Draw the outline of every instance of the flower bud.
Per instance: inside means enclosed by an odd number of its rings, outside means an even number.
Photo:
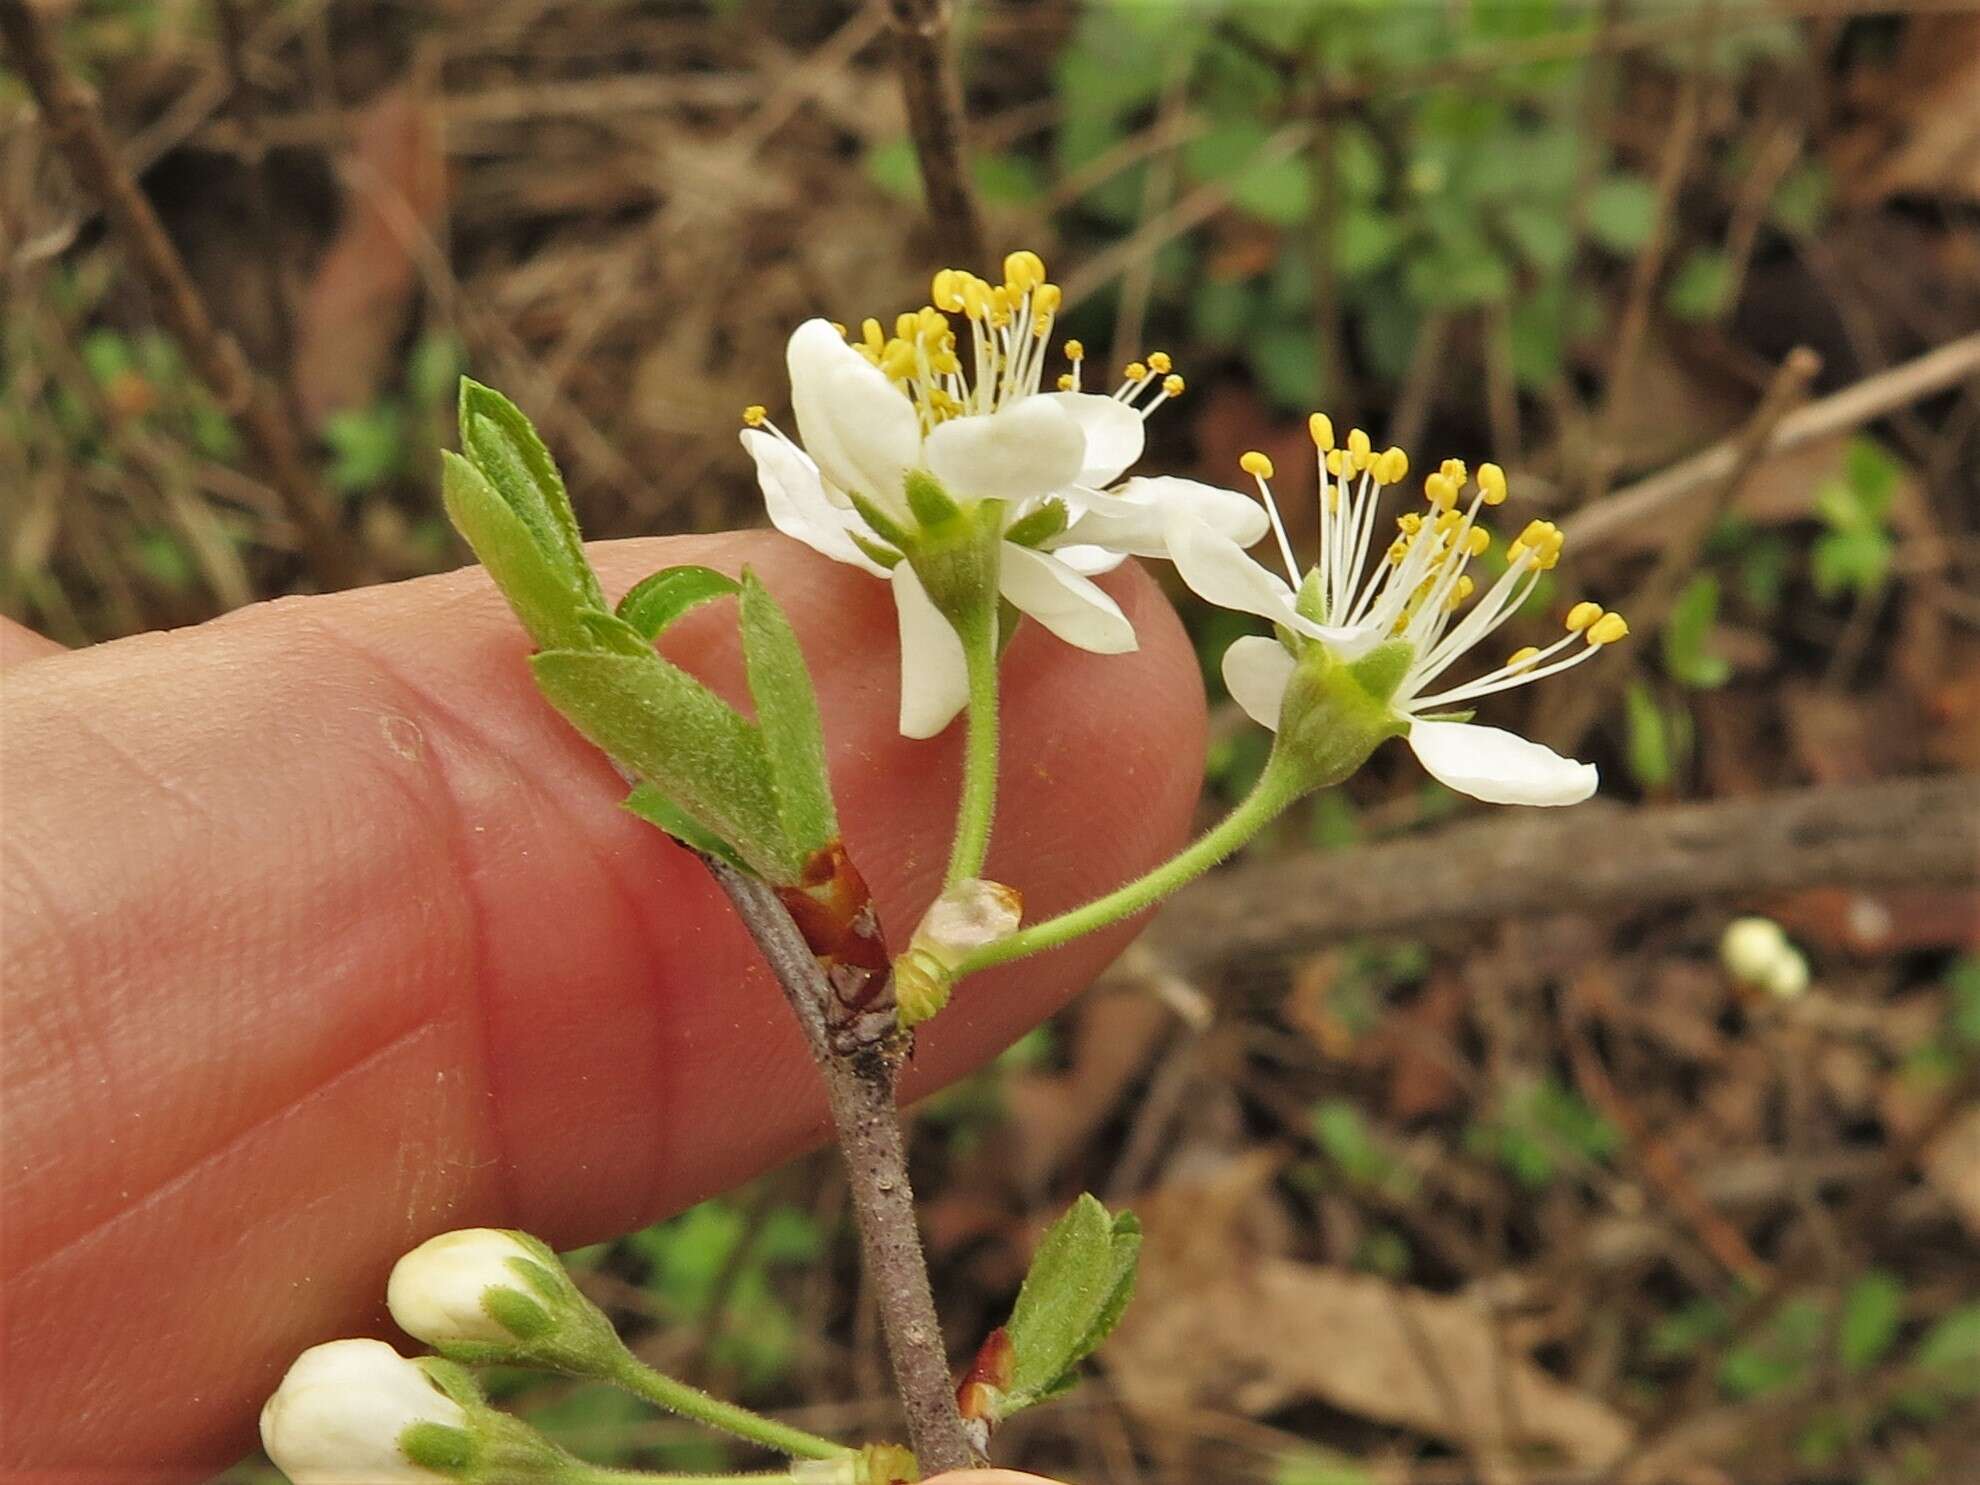
[[[1015,888],[979,878],[968,878],[946,889],[926,911],[907,948],[895,963],[896,994],[902,1025],[910,1027],[933,1016],[948,1000],[956,970],[971,952],[1015,933],[1022,917],[1022,896]]]
[[[1733,920],[1723,934],[1720,947],[1721,960],[1729,974],[1740,984],[1765,991],[1776,998],[1790,999],[1806,990],[1810,978],[1806,961],[1775,921],[1763,917],[1751,916]]]
[[[453,1359],[471,1364],[512,1361],[585,1375],[605,1375],[622,1354],[622,1347],[606,1318],[577,1288],[551,1249],[534,1237],[515,1231],[478,1228],[439,1234],[400,1258],[386,1286],[388,1307],[402,1329]]]
[[[267,1455],[295,1485],[391,1485],[395,1482],[428,1482],[448,1478],[448,1474],[414,1461],[405,1445],[410,1432],[425,1458],[435,1459],[435,1445],[458,1444],[452,1455],[463,1460],[472,1456],[473,1439],[466,1410],[438,1386],[426,1370],[379,1340],[348,1339],[317,1345],[298,1357],[262,1410],[259,1429]]]

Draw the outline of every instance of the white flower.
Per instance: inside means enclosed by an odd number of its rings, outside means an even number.
[[[419,1423],[466,1429],[469,1423],[464,1408],[441,1392],[420,1367],[377,1340],[350,1339],[314,1346],[296,1359],[261,1413],[260,1432],[267,1455],[295,1485],[388,1485],[392,1482],[428,1482],[448,1478],[414,1464],[398,1443],[407,1429]]]
[[[905,491],[908,473],[925,470],[957,501],[1002,501],[1001,596],[1068,644],[1101,654],[1136,649],[1132,627],[1115,602],[1091,579],[1132,555],[1162,556],[1171,512],[1187,507],[1206,528],[1247,546],[1266,532],[1266,516],[1249,497],[1180,479],[1120,479],[1143,451],[1145,417],[1184,388],[1164,354],[1130,365],[1121,387],[1107,397],[1080,390],[1081,346],[1065,343],[1073,367],[1053,393],[1040,390],[1049,333],[1061,297],[1035,253],[1010,254],[999,286],[951,268],[935,275],[931,305],[898,318],[892,338],[869,318],[857,343],[822,318],[805,322],[790,337],[787,358],[799,444],[771,425],[760,406],[746,409],[743,442],[755,461],[769,514],[775,527],[831,558],[891,581],[904,653],[900,730],[912,738],[939,734],[964,706],[967,690],[962,642],[929,598],[900,541],[918,526]],[[968,366],[950,317],[960,314],[969,326]]]
[[[1496,669],[1465,683],[1437,687],[1448,670],[1517,612],[1561,555],[1562,535],[1550,522],[1534,520],[1506,547],[1504,571],[1465,612],[1477,586],[1465,569],[1489,550],[1490,536],[1477,520],[1480,509],[1506,499],[1505,475],[1495,464],[1480,466],[1474,495],[1462,510],[1458,498],[1469,478],[1461,461],[1449,460],[1424,482],[1430,509],[1400,516],[1398,536],[1378,547],[1374,536],[1382,492],[1405,478],[1409,461],[1399,448],[1376,454],[1361,429],[1336,448],[1330,421],[1316,413],[1308,424],[1320,454],[1320,554],[1302,580],[1270,493],[1271,461],[1257,452],[1241,461],[1263,494],[1290,582],[1263,568],[1226,535],[1180,511],[1171,512],[1168,551],[1185,583],[1212,603],[1270,618],[1291,641],[1260,637],[1239,639],[1226,652],[1222,670],[1232,696],[1252,718],[1276,730],[1299,648],[1317,642],[1342,662],[1354,662],[1392,640],[1410,647],[1389,707],[1408,726],[1407,741],[1424,767],[1447,786],[1487,802],[1544,805],[1577,803],[1594,793],[1598,771],[1515,734],[1448,715],[1479,698],[1570,669],[1628,633],[1622,617],[1585,601],[1568,612],[1564,636],[1542,649],[1522,648]]]
[[[510,1342],[517,1338],[491,1315],[484,1297],[490,1288],[513,1290],[540,1307],[543,1301],[529,1290],[510,1263],[517,1258],[541,1266],[541,1258],[508,1231],[478,1228],[442,1233],[404,1255],[393,1268],[387,1287],[387,1302],[394,1319],[405,1332],[433,1346],[452,1341]]]

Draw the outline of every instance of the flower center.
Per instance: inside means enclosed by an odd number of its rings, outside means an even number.
[[[1566,635],[1544,648],[1522,647],[1501,667],[1475,680],[1428,695],[1431,684],[1521,609],[1562,555],[1564,536],[1551,521],[1533,519],[1503,549],[1504,570],[1482,592],[1467,568],[1490,552],[1493,538],[1478,516],[1508,499],[1506,474],[1497,464],[1481,464],[1474,478],[1461,460],[1447,459],[1423,481],[1428,510],[1403,513],[1380,561],[1369,563],[1382,494],[1406,478],[1410,461],[1399,447],[1377,452],[1363,429],[1350,430],[1345,445],[1337,444],[1330,418],[1315,412],[1308,425],[1317,452],[1320,493],[1320,556],[1305,581],[1317,586],[1322,623],[1407,641],[1414,657],[1393,699],[1397,710],[1409,714],[1456,705],[1572,668],[1629,632],[1623,617],[1592,602],[1577,603],[1565,618]],[[1270,458],[1254,450],[1239,462],[1258,484],[1294,589],[1303,583],[1269,485],[1274,472]],[[1460,500],[1467,485],[1475,487],[1469,502]]]

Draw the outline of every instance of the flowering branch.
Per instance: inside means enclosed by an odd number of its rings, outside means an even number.
[[[902,1035],[844,1056],[835,1049],[827,1014],[834,998],[817,963],[776,892],[718,857],[704,856],[707,868],[729,899],[778,980],[826,1082],[831,1115],[848,1172],[865,1268],[873,1283],[896,1382],[916,1457],[927,1474],[972,1467],[978,1461],[964,1436],[916,1223],[895,1090],[906,1044]]]

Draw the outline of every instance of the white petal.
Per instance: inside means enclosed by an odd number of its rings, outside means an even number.
[[[902,657],[900,713],[900,732],[907,737],[926,738],[939,734],[966,705],[968,691],[966,664],[960,637],[933,604],[909,563],[904,560],[893,569],[891,579],[897,610]]]
[[[1283,580],[1249,557],[1235,541],[1188,513],[1172,510],[1166,531],[1168,554],[1182,579],[1196,594],[1221,607],[1258,615],[1305,630],[1314,628],[1296,614],[1292,591]]]
[[[833,560],[853,565],[876,576],[886,577],[886,569],[867,556],[852,540],[849,533],[856,523],[863,534],[868,534],[856,514],[833,505],[826,493],[816,466],[805,454],[773,435],[747,428],[741,435],[744,446],[753,458],[770,520],[778,530],[804,543]]]
[[[299,1355],[261,1412],[260,1426],[264,1449],[280,1470],[298,1485],[390,1485],[393,1481],[431,1484],[439,1477],[413,1464],[397,1446],[405,1429],[419,1422],[461,1428],[468,1422],[463,1408],[441,1393],[419,1367],[379,1340],[337,1340],[313,1347]]]
[[[1145,422],[1139,413],[1113,397],[1087,393],[1065,392],[1045,394],[1039,399],[1057,404],[1080,426],[1086,438],[1083,465],[1077,478],[1079,484],[1097,487],[1111,484],[1141,457],[1145,441]]]
[[[1222,661],[1222,674],[1231,696],[1252,719],[1273,730],[1277,730],[1283,699],[1295,667],[1295,660],[1276,639],[1262,636],[1246,636],[1236,640],[1227,648]]]
[[[1019,500],[1050,493],[1075,482],[1084,457],[1085,437],[1078,423],[1048,398],[1029,397],[995,413],[952,418],[936,427],[927,438],[923,457],[928,468],[954,497]]]
[[[1127,559],[1128,554],[1097,545],[1077,544],[1073,545],[1050,545],[1040,548],[1049,552],[1053,558],[1081,575],[1093,576],[1112,571]]]
[[[1550,749],[1505,730],[1468,723],[1421,721],[1413,722],[1407,742],[1427,771],[1450,788],[1487,802],[1546,806],[1576,803],[1591,797],[1598,783],[1596,766],[1566,758]]]
[[[1138,556],[1167,556],[1167,526],[1173,514],[1191,517],[1245,548],[1257,542],[1270,527],[1264,508],[1248,496],[1179,477],[1134,478],[1117,490],[1092,493],[1076,504],[1078,513],[1061,540],[1106,545]]]
[[[1065,642],[1092,652],[1110,654],[1134,651],[1139,646],[1131,625],[1114,600],[1095,584],[1052,557],[1007,542],[1002,545],[1002,595]]]
[[[906,514],[903,474],[920,461],[920,423],[908,398],[822,319],[807,320],[792,335],[787,348],[793,410],[802,441],[826,479],[848,491],[864,495],[889,512]]]

